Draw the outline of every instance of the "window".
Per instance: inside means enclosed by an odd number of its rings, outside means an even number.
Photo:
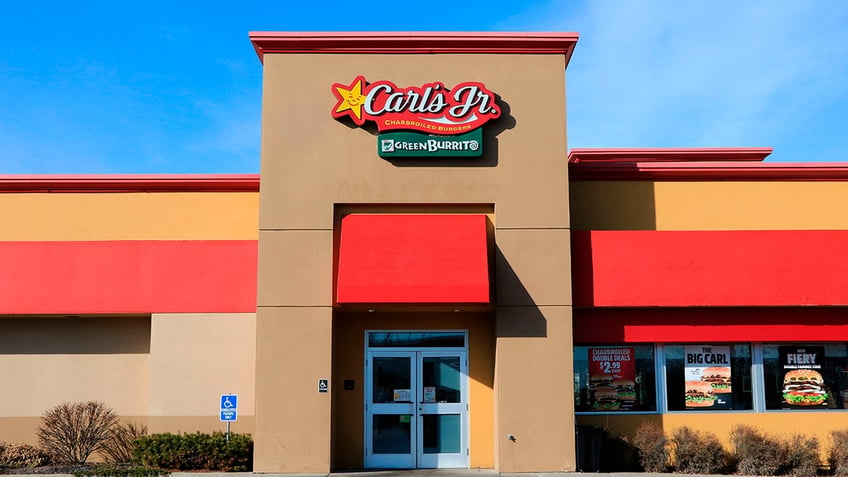
[[[791,410],[816,409],[848,409],[848,347],[843,343],[818,343],[780,343],[780,344],[763,344],[763,366],[766,410],[784,409]]]
[[[657,408],[656,403],[656,391],[654,345],[640,345],[636,346],[574,346],[574,383],[576,412],[655,412]]]
[[[575,412],[582,413],[749,411],[848,410],[848,344],[844,343],[739,343],[620,345],[574,346],[574,386]]]

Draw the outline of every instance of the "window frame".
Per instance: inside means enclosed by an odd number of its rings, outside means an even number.
[[[724,414],[729,413],[740,414],[767,413],[848,412],[847,408],[801,409],[766,409],[764,357],[763,348],[765,344],[772,345],[779,344],[779,342],[745,341],[747,342],[727,342],[726,344],[735,344],[746,343],[750,346],[751,360],[752,409],[722,410],[669,410],[667,396],[667,372],[665,346],[669,344],[677,345],[696,344],[700,343],[607,343],[575,344],[572,349],[572,355],[577,347],[608,346],[638,346],[653,345],[654,355],[654,387],[656,410],[620,411],[577,411],[575,402],[575,415],[582,416],[613,415],[647,415],[670,414]],[[791,343],[807,344],[811,346],[823,344],[831,344],[838,343],[848,347],[848,343],[844,341],[832,341],[828,342],[799,340]],[[712,345],[720,345],[726,342],[711,342]],[[572,382],[574,370],[572,368]]]

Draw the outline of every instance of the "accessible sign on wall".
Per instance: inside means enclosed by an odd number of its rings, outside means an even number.
[[[377,150],[380,157],[478,157],[482,155],[482,127],[487,121],[500,117],[501,109],[496,103],[496,96],[480,82],[464,82],[449,88],[439,82],[402,88],[389,81],[367,82],[363,76],[358,76],[348,85],[337,83],[332,86],[336,102],[331,114],[335,119],[350,118],[357,126],[364,126],[368,122],[375,122],[378,132]]]

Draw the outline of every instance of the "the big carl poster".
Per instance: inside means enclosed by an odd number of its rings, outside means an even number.
[[[687,409],[719,410],[732,409],[732,398],[730,350],[730,346],[690,345],[684,347],[685,353],[685,405]]]

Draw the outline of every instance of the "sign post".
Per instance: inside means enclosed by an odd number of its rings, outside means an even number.
[[[237,420],[238,395],[234,394],[222,394],[220,397],[220,421],[226,422],[226,442],[229,442],[230,434],[230,423]]]

